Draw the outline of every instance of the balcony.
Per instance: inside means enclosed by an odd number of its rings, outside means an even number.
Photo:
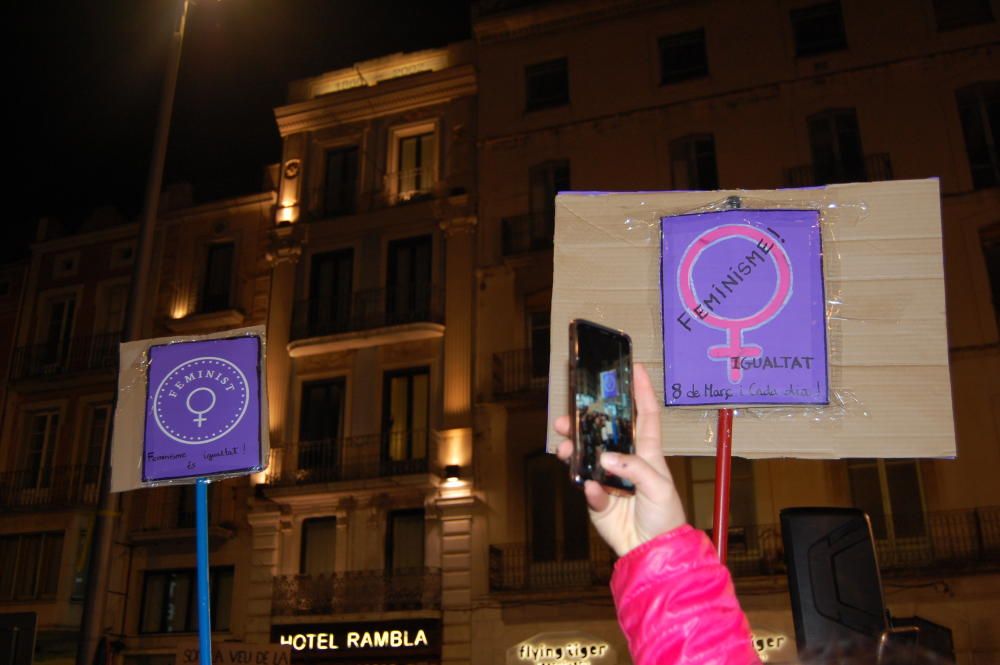
[[[418,288],[409,283],[397,287],[362,291],[352,294],[350,303],[345,306],[338,307],[325,300],[311,299],[296,302],[293,311],[291,339],[297,340],[335,335],[416,323],[444,323],[443,310],[444,292],[442,288]]]
[[[784,175],[784,187],[797,188],[819,186],[836,183],[857,182],[869,182],[891,180],[893,176],[892,164],[889,155],[885,153],[865,155],[863,162],[855,166],[851,166],[841,162],[821,166],[817,164],[804,165],[786,169]]]
[[[10,376],[12,381],[49,377],[64,378],[69,374],[116,369],[121,333],[109,333],[100,335],[73,338],[67,341],[31,345],[17,348],[13,355]]]
[[[100,467],[79,465],[51,467],[34,470],[9,471],[0,473],[0,509],[8,510],[25,510],[90,506],[96,506],[99,498],[99,489]]]
[[[548,385],[548,353],[544,358],[544,369],[537,367],[530,348],[493,354],[492,369],[493,397],[497,399],[508,399],[536,395],[544,395]]]
[[[908,538],[876,539],[876,549],[880,569],[884,577],[955,574],[1000,570],[1000,507],[985,507],[970,510],[925,512],[923,535]],[[531,592],[569,591],[589,587],[606,587],[614,562],[613,553],[600,543],[591,542],[589,558],[540,561],[532,558],[530,547],[525,544],[491,545],[489,552],[490,590],[496,592],[514,591]],[[736,580],[787,574],[779,525],[753,525],[730,528],[727,565]]]
[[[505,257],[514,256],[525,253],[553,249],[554,223],[552,213],[535,212],[527,214],[504,218],[501,222],[502,230],[502,250]]]
[[[435,196],[438,183],[436,168],[415,168],[386,173],[384,181],[384,190],[387,196],[387,203],[390,205],[427,200]]]
[[[575,557],[570,552],[572,548],[563,543],[557,543],[551,552],[540,555],[529,545],[522,543],[491,545],[489,549],[489,582],[491,591],[503,592],[546,591],[572,590],[590,587],[607,587],[616,557],[611,549],[595,536]]]
[[[302,485],[306,484],[363,480],[425,473],[429,470],[427,456],[405,459],[391,459],[384,454],[391,442],[390,436],[427,451],[429,447],[430,432],[426,430],[415,430],[335,439],[326,439],[289,443],[275,451],[282,461],[280,472],[270,478],[269,484],[277,486]]]
[[[440,610],[441,592],[441,577],[439,569],[419,569],[388,571],[355,571],[312,576],[304,575],[275,577],[273,583],[272,614],[276,616],[326,615],[346,613],[428,610]]]

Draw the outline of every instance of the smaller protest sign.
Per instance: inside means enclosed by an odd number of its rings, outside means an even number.
[[[825,301],[819,212],[815,210],[760,210],[738,209],[667,217],[662,220],[662,289],[665,395],[666,406],[828,404]]]

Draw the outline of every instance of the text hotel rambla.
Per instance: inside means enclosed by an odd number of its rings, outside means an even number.
[[[420,629],[413,633],[407,630],[358,631],[350,631],[346,633],[346,643],[345,648],[398,648],[424,646],[428,646],[428,639],[424,630]],[[324,633],[302,633],[280,636],[280,644],[290,646],[296,651],[311,650],[338,650],[342,646],[336,643],[336,635],[332,633]]]

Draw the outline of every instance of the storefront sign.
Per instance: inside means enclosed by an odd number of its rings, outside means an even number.
[[[214,642],[212,646],[212,665],[290,665],[290,648],[277,645],[259,644],[250,645],[242,643]],[[175,664],[180,665],[198,665],[200,661],[199,654],[199,646],[195,641],[178,647],[175,657]]]
[[[381,658],[437,657],[441,648],[441,622],[434,620],[414,619],[385,622],[366,622],[276,625],[272,627],[271,642],[291,649],[293,662],[316,658],[327,660],[349,660]]]
[[[819,211],[815,210],[736,210],[666,217],[662,221],[662,295],[666,406],[760,404],[828,404],[825,304]]]
[[[761,662],[795,662],[797,653],[794,641],[789,639],[786,635],[764,631],[754,631],[750,639]]]
[[[617,655],[613,647],[606,641],[583,633],[573,632],[560,632],[556,633],[540,633],[508,649],[506,656],[506,665],[616,665]]]

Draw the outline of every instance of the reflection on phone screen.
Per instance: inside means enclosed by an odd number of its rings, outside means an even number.
[[[575,403],[577,416],[578,445],[582,448],[582,474],[603,482],[605,477],[598,463],[600,454],[606,451],[629,453],[633,451],[633,418],[631,362],[631,349],[626,337],[581,322],[577,328],[578,354],[577,358]],[[624,479],[614,478],[614,484],[630,488],[630,483]]]

